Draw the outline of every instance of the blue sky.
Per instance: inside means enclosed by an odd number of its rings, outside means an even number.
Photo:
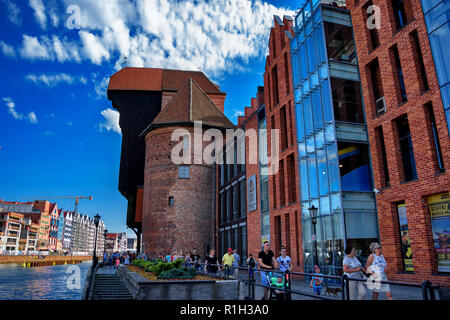
[[[175,2],[162,0],[146,1],[109,0],[101,1],[79,0],[26,0],[22,1],[0,0],[0,51],[0,198],[9,201],[27,201],[26,197],[46,198],[71,195],[94,196],[94,201],[81,200],[79,211],[92,216],[99,212],[110,232],[126,231],[130,237],[135,234],[125,226],[126,201],[117,190],[121,142],[117,116],[106,96],[106,88],[109,76],[119,70],[126,55],[129,66],[160,67],[196,70],[200,69],[221,86],[222,91],[226,92],[225,113],[236,124],[236,113],[249,105],[258,85],[262,85],[267,41],[273,14],[293,13],[300,1],[265,1],[228,0]],[[64,210],[73,210],[74,200],[55,200]],[[81,15],[76,15],[78,7]]]

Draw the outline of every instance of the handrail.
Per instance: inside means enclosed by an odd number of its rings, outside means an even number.
[[[254,275],[256,271],[260,271],[261,269],[256,267],[233,266],[229,266],[221,264],[213,264],[198,262],[192,262],[189,266],[196,266],[196,270],[198,274],[198,266],[204,266],[201,270],[203,271],[206,266],[217,266],[219,271],[221,267],[225,270],[231,267],[232,269],[244,270],[248,272],[248,280],[244,280],[236,279],[239,281],[249,285],[249,290],[248,299],[254,299],[254,289],[250,290],[250,286],[255,287],[274,288],[269,285],[258,284],[255,282]],[[324,300],[337,300],[330,297],[321,296],[299,291],[291,288],[291,275],[310,276],[318,276],[312,273],[294,272],[286,271],[284,272],[278,269],[266,270],[263,269],[265,271],[282,274],[284,275],[284,280],[288,275],[289,283],[287,287],[285,280],[282,291],[284,291],[284,299],[286,300],[288,294],[296,294]],[[433,285],[428,279],[421,284],[417,283],[413,283],[398,281],[386,281],[378,280],[377,283],[419,288],[423,289],[422,290],[424,300],[436,300],[434,289],[439,289],[440,285]],[[367,279],[353,279],[348,277],[345,274],[341,276],[325,275],[320,274],[321,278],[340,280],[342,295],[342,300],[350,300],[349,289],[349,285],[350,281],[367,282]],[[225,271],[224,278],[229,280],[229,274]],[[251,275],[250,274],[251,269],[253,271]]]

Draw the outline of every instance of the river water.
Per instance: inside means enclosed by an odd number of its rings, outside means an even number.
[[[26,268],[22,266],[14,264],[0,264],[0,300],[80,300],[82,294],[87,273],[91,265],[91,261],[78,264],[74,264],[38,267]]]

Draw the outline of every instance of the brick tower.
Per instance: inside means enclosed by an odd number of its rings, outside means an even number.
[[[194,161],[199,153],[195,151],[194,122],[202,122],[202,134],[208,129],[213,128],[222,131],[234,128],[234,126],[195,81],[189,78],[183,87],[142,133],[140,137],[145,137],[146,152],[145,157],[143,207],[142,225],[144,250],[151,256],[156,255],[160,252],[164,254],[171,253],[175,250],[182,250],[186,252],[196,249],[202,254],[212,247],[214,242],[215,220],[215,163],[208,164],[203,161]],[[181,147],[178,154],[185,156],[191,151],[189,161],[178,164],[172,156],[177,145]],[[185,132],[178,136],[181,140],[172,141],[172,135],[177,129]],[[200,140],[201,152],[212,142]]]

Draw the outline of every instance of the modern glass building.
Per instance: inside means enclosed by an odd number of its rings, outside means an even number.
[[[373,184],[367,132],[357,59],[350,14],[345,8],[345,2],[333,1],[308,0],[295,17],[295,36],[290,36],[293,82],[295,97],[296,121],[299,153],[300,193],[302,216],[303,247],[305,266],[305,272],[312,272],[314,264],[320,264],[322,272],[332,275],[340,275],[342,271],[342,262],[345,246],[355,246],[362,261],[367,258],[370,242],[378,240],[378,232],[376,206]],[[311,217],[312,206],[318,208],[317,219]]]
[[[450,65],[448,61],[450,49],[450,42],[448,41],[450,33],[450,0],[421,0],[427,30],[435,67],[440,88],[443,103],[447,120],[447,126],[450,134]]]

